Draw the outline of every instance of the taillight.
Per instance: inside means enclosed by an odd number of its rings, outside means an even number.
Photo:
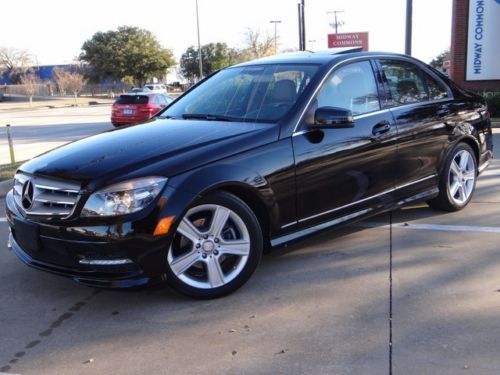
[[[139,107],[139,111],[143,113],[147,113],[151,115],[155,110],[155,108],[151,105],[148,103],[149,104],[142,105]]]

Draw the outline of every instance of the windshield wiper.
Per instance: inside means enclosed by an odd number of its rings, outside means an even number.
[[[182,115],[183,119],[199,119],[211,121],[234,121],[238,119],[233,117],[223,115],[213,114],[199,114],[187,113]]]

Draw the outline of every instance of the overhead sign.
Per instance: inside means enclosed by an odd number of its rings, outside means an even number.
[[[354,33],[348,33],[328,34],[328,48],[334,48],[357,47],[362,47],[362,51],[368,51],[368,32],[358,32]]]
[[[483,80],[496,80],[500,79],[500,50],[499,46],[500,28],[500,0],[469,0],[468,34],[466,70],[466,80],[470,81]]]

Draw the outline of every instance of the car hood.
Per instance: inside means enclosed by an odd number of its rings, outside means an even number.
[[[193,120],[175,120],[157,119],[143,124],[112,130],[73,142],[43,154],[24,164],[21,168],[24,172],[38,174],[68,180],[78,181],[85,185],[91,182],[97,185],[102,185],[98,181],[108,182],[125,175],[133,175],[141,171],[145,174],[169,177],[197,167],[277,140],[279,135],[279,127],[274,124],[263,124]]]

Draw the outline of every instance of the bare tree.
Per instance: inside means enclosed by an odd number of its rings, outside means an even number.
[[[76,72],[66,72],[66,84],[68,91],[72,92],[74,96],[75,104],[77,103],[77,97],[80,92],[84,86],[86,82],[86,81],[82,75]]]
[[[64,69],[60,68],[54,68],[52,74],[54,83],[56,87],[56,88],[60,95],[65,95],[66,89],[66,73]]]
[[[77,100],[77,96],[84,86],[86,82],[85,78],[80,73],[74,72],[69,72],[64,70],[60,68],[55,68],[53,71],[53,78],[58,89],[61,95],[65,95],[66,91],[71,92],[74,96],[76,105]]]
[[[259,30],[255,30],[248,28],[245,33],[245,41],[247,46],[242,52],[250,59],[258,58],[273,55],[275,52],[275,38],[268,34],[262,35]]]
[[[23,89],[25,93],[29,98],[29,105],[32,106],[33,97],[37,91],[40,82],[39,78],[35,75],[31,73],[26,73],[22,75],[21,75],[19,79],[21,84],[23,85]]]
[[[7,71],[14,82],[20,82],[20,77],[28,72],[33,64],[33,56],[26,50],[22,50],[14,48],[0,47],[0,71]]]

